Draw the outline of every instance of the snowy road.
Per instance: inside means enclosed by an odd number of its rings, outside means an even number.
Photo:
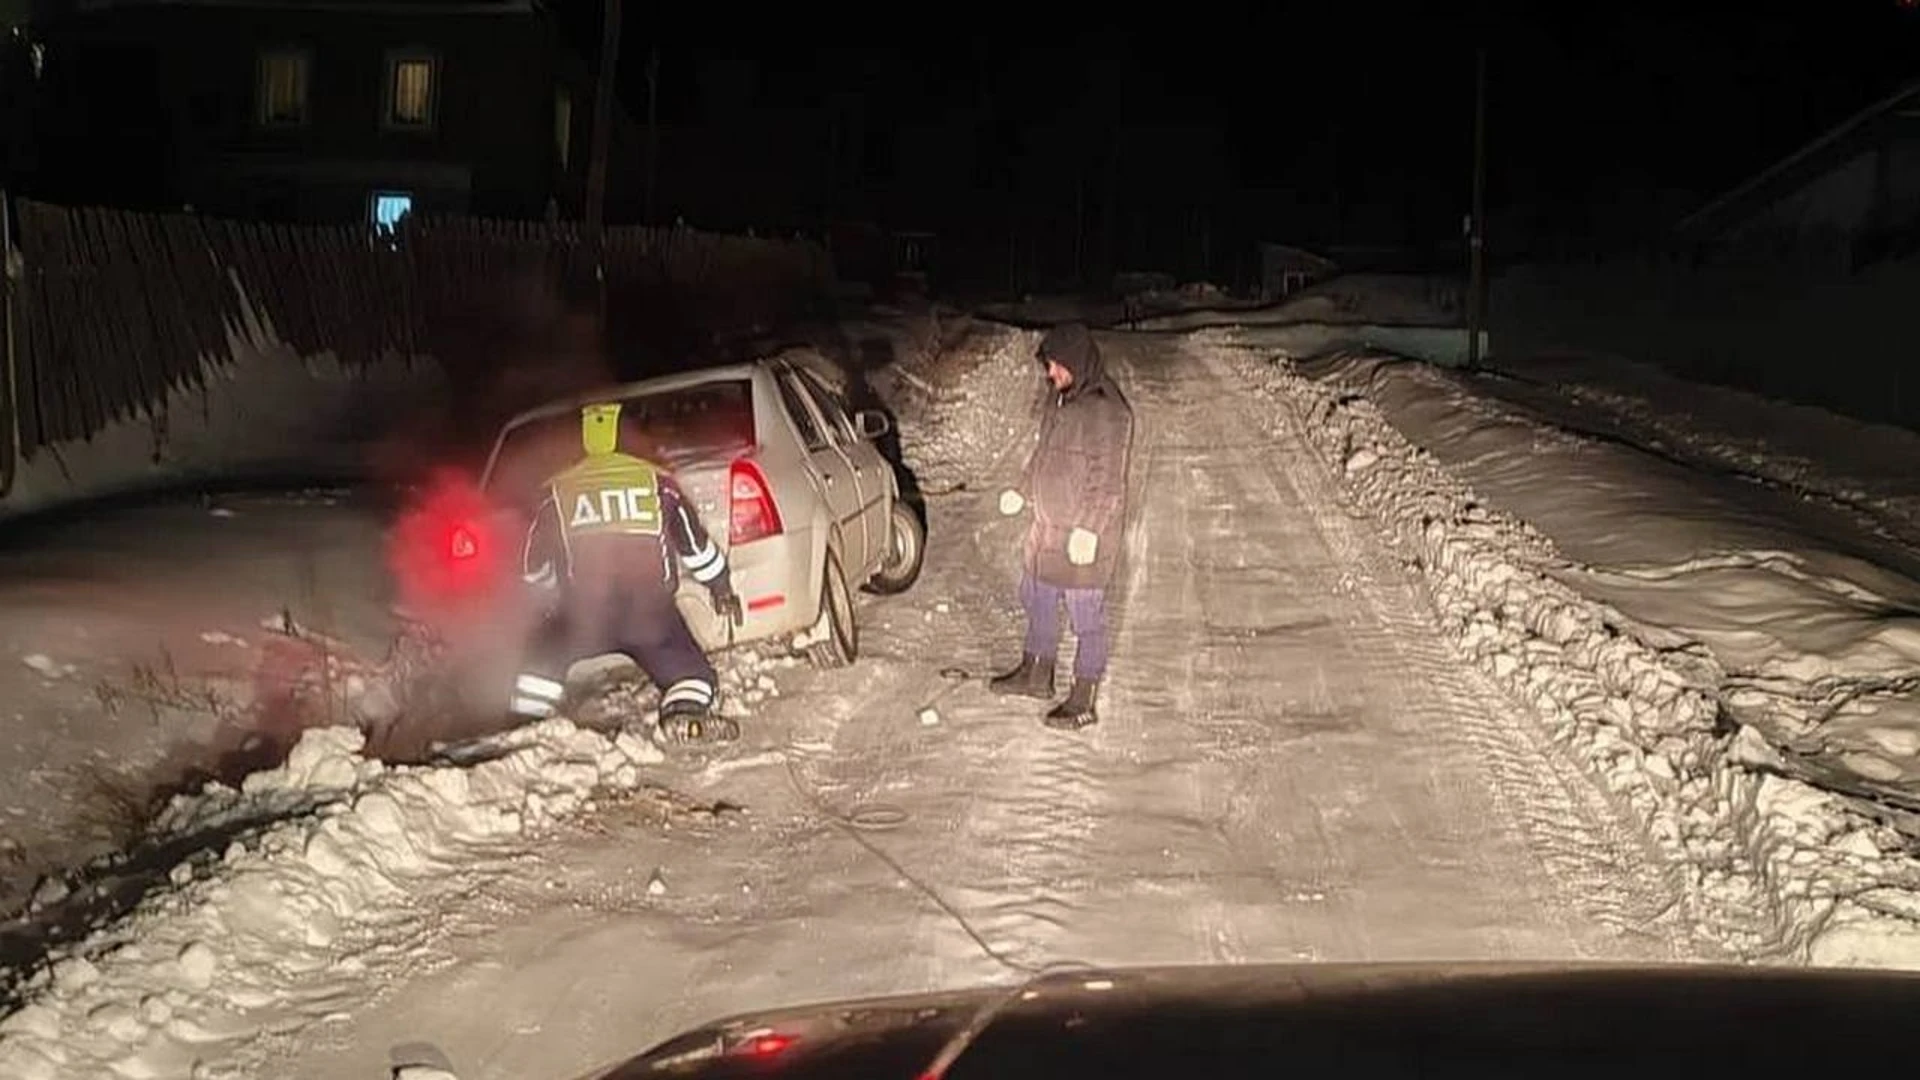
[[[1534,721],[1450,651],[1406,569],[1340,501],[1333,478],[1286,416],[1272,438],[1226,361],[1176,335],[1102,339],[1138,411],[1138,522],[1129,539],[1115,660],[1101,727],[1073,736],[1041,728],[1030,705],[992,698],[976,680],[1018,647],[1012,584],[1021,523],[994,515],[993,492],[1017,470],[1019,446],[1005,447],[967,490],[933,501],[928,573],[913,593],[864,606],[864,659],[848,671],[795,674],[727,759],[666,780],[696,801],[737,804],[744,813],[669,812],[646,800],[604,808],[523,857],[511,877],[430,921],[434,944],[405,977],[308,1032],[262,1046],[261,1074],[357,1080],[381,1074],[392,1048],[425,1041],[443,1049],[465,1078],[570,1076],[717,1014],[799,1000],[1001,981],[1053,961],[1104,963],[1461,958],[1676,958],[1703,955],[1654,855],[1598,788],[1542,738]]]

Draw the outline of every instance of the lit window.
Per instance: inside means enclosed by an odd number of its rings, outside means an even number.
[[[567,89],[556,89],[554,118],[556,151],[560,166],[564,170],[570,167],[570,151],[572,120],[572,99]]]
[[[370,201],[370,222],[376,233],[391,233],[397,231],[403,220],[413,209],[413,197],[409,192],[387,191],[373,192]]]
[[[386,120],[386,126],[401,128],[427,128],[433,126],[436,100],[437,63],[433,57],[419,54],[402,54],[389,57]]]
[[[309,59],[304,52],[293,50],[277,50],[261,53],[258,71],[258,119],[264,125],[279,126],[304,124],[307,120],[309,77]]]

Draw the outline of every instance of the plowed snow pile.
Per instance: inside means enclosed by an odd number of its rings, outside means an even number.
[[[1920,545],[1901,537],[1900,521],[1866,499],[1835,499],[1831,482],[1810,490],[1787,477],[1821,475],[1791,460],[1734,467],[1698,440],[1671,451],[1672,438],[1650,444],[1619,430],[1584,400],[1569,401],[1548,388],[1474,377],[1383,356],[1355,354],[1314,359],[1300,369],[1317,382],[1366,394],[1399,430],[1488,497],[1555,539],[1564,562],[1552,572],[1577,591],[1623,613],[1643,640],[1699,653],[1698,672],[1732,720],[1755,729],[1781,754],[1770,766],[1822,786],[1920,811]],[[1920,822],[1896,821],[1911,836],[1920,836]],[[1911,470],[1912,453],[1894,457]]]
[[[246,1045],[266,1032],[287,1032],[323,1019],[421,961],[434,929],[432,914],[454,899],[483,891],[488,879],[512,871],[514,858],[564,817],[641,788],[645,767],[664,759],[649,739],[633,733],[602,734],[562,717],[460,747],[458,764],[390,767],[366,755],[360,730],[338,727],[307,730],[282,766],[250,775],[238,789],[212,784],[200,796],[176,798],[155,826],[156,836],[185,835],[247,824],[223,850],[205,852],[172,868],[169,885],[148,896],[131,913],[57,953],[20,987],[21,1008],[0,1019],[0,1077],[17,1080],[87,1077],[252,1077]],[[766,694],[765,669],[779,663],[743,649],[722,658],[723,696]]]
[[[1018,444],[1032,442],[1040,384],[1034,373],[1034,352],[1041,334],[976,323],[973,328],[925,365],[895,365],[879,374],[887,383],[880,391],[902,415],[902,450],[929,496],[961,490],[977,479],[974,470]]]
[[[1707,659],[1695,650],[1659,647],[1642,640],[1612,610],[1577,593],[1549,571],[1565,562],[1550,540],[1525,523],[1487,506],[1428,453],[1409,443],[1369,399],[1306,380],[1289,361],[1236,345],[1240,336],[1225,330],[1205,335],[1282,407],[1291,411],[1358,505],[1381,521],[1389,538],[1428,579],[1443,623],[1480,667],[1550,723],[1556,739],[1574,744],[1600,769],[1612,791],[1630,803],[1688,880],[1684,883],[1697,914],[1734,950],[1752,956],[1803,956],[1818,964],[1920,968],[1920,865],[1904,853],[1902,837],[1816,788],[1749,767],[1765,760],[1768,748],[1756,732],[1729,722],[1715,696]]]

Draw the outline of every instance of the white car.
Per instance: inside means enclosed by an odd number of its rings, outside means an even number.
[[[621,402],[623,437],[674,474],[714,539],[725,549],[746,616],[740,627],[714,613],[705,589],[683,575],[677,602],[701,647],[711,651],[746,642],[785,638],[820,667],[849,664],[859,651],[852,588],[895,594],[910,587],[919,575],[924,554],[924,526],[915,509],[901,501],[895,470],[873,443],[890,431],[888,416],[876,410],[853,411],[821,371],[825,360],[808,350],[790,350],[765,359],[640,381],[551,403],[516,416],[499,432],[480,481],[489,501],[525,511],[538,503],[548,477],[580,457],[580,406],[593,402]]]

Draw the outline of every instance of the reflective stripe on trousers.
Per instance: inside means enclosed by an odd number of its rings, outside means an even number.
[[[565,696],[565,685],[556,680],[532,673],[520,673],[516,679],[510,701],[510,710],[515,715],[533,718],[547,718],[556,715]]]

